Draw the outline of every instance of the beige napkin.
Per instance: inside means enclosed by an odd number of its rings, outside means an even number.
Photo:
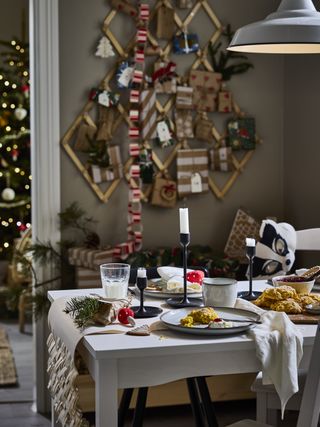
[[[255,341],[256,347],[256,354],[262,366],[262,372],[263,384],[273,384],[279,396],[281,403],[281,413],[283,418],[285,407],[290,397],[299,390],[298,383],[298,367],[303,355],[303,336],[285,313],[272,311],[266,311],[243,299],[237,299],[235,308],[245,309],[260,314],[262,323],[256,326],[250,330],[250,334]]]

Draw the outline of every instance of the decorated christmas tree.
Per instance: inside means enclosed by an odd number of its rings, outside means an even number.
[[[29,51],[28,44],[17,39],[9,41],[0,41],[1,50],[0,75],[0,259],[10,258],[12,251],[14,239],[20,237],[21,232],[30,226],[30,216],[31,212],[30,197],[31,178],[30,167],[30,127],[29,78]]]

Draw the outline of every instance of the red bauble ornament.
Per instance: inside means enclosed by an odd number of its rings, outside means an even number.
[[[89,96],[89,100],[93,101],[94,100],[95,100],[99,92],[97,89],[91,89]]]
[[[11,152],[12,158],[14,162],[17,161],[19,154],[20,153],[19,150],[15,149],[12,149]]]
[[[130,324],[133,325],[134,323],[133,319],[134,317],[134,311],[129,308],[121,308],[118,312],[118,318],[119,322],[126,325]]]
[[[195,270],[187,273],[187,281],[191,282],[192,283],[197,283],[201,285],[204,278],[204,272],[200,270]]]
[[[24,232],[27,228],[27,226],[25,224],[21,223],[22,224],[18,226],[18,228],[20,232]]]
[[[29,85],[26,84],[21,86],[21,91],[25,94],[29,94],[30,89]]]

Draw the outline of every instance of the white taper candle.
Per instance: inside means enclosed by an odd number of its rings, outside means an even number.
[[[147,277],[146,270],[145,268],[138,268],[137,275],[137,277],[141,278],[145,278]]]
[[[181,208],[179,209],[180,223],[180,233],[183,234],[189,234],[189,223],[188,208]]]
[[[256,242],[254,238],[246,238],[246,246],[249,247],[254,247],[256,246]]]

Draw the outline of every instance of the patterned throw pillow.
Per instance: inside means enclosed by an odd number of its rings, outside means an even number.
[[[225,254],[231,258],[233,258],[245,263],[247,262],[245,254],[245,241],[246,237],[252,237],[259,241],[259,236],[260,222],[247,213],[247,212],[240,208],[237,212],[234,221],[224,250]]]

